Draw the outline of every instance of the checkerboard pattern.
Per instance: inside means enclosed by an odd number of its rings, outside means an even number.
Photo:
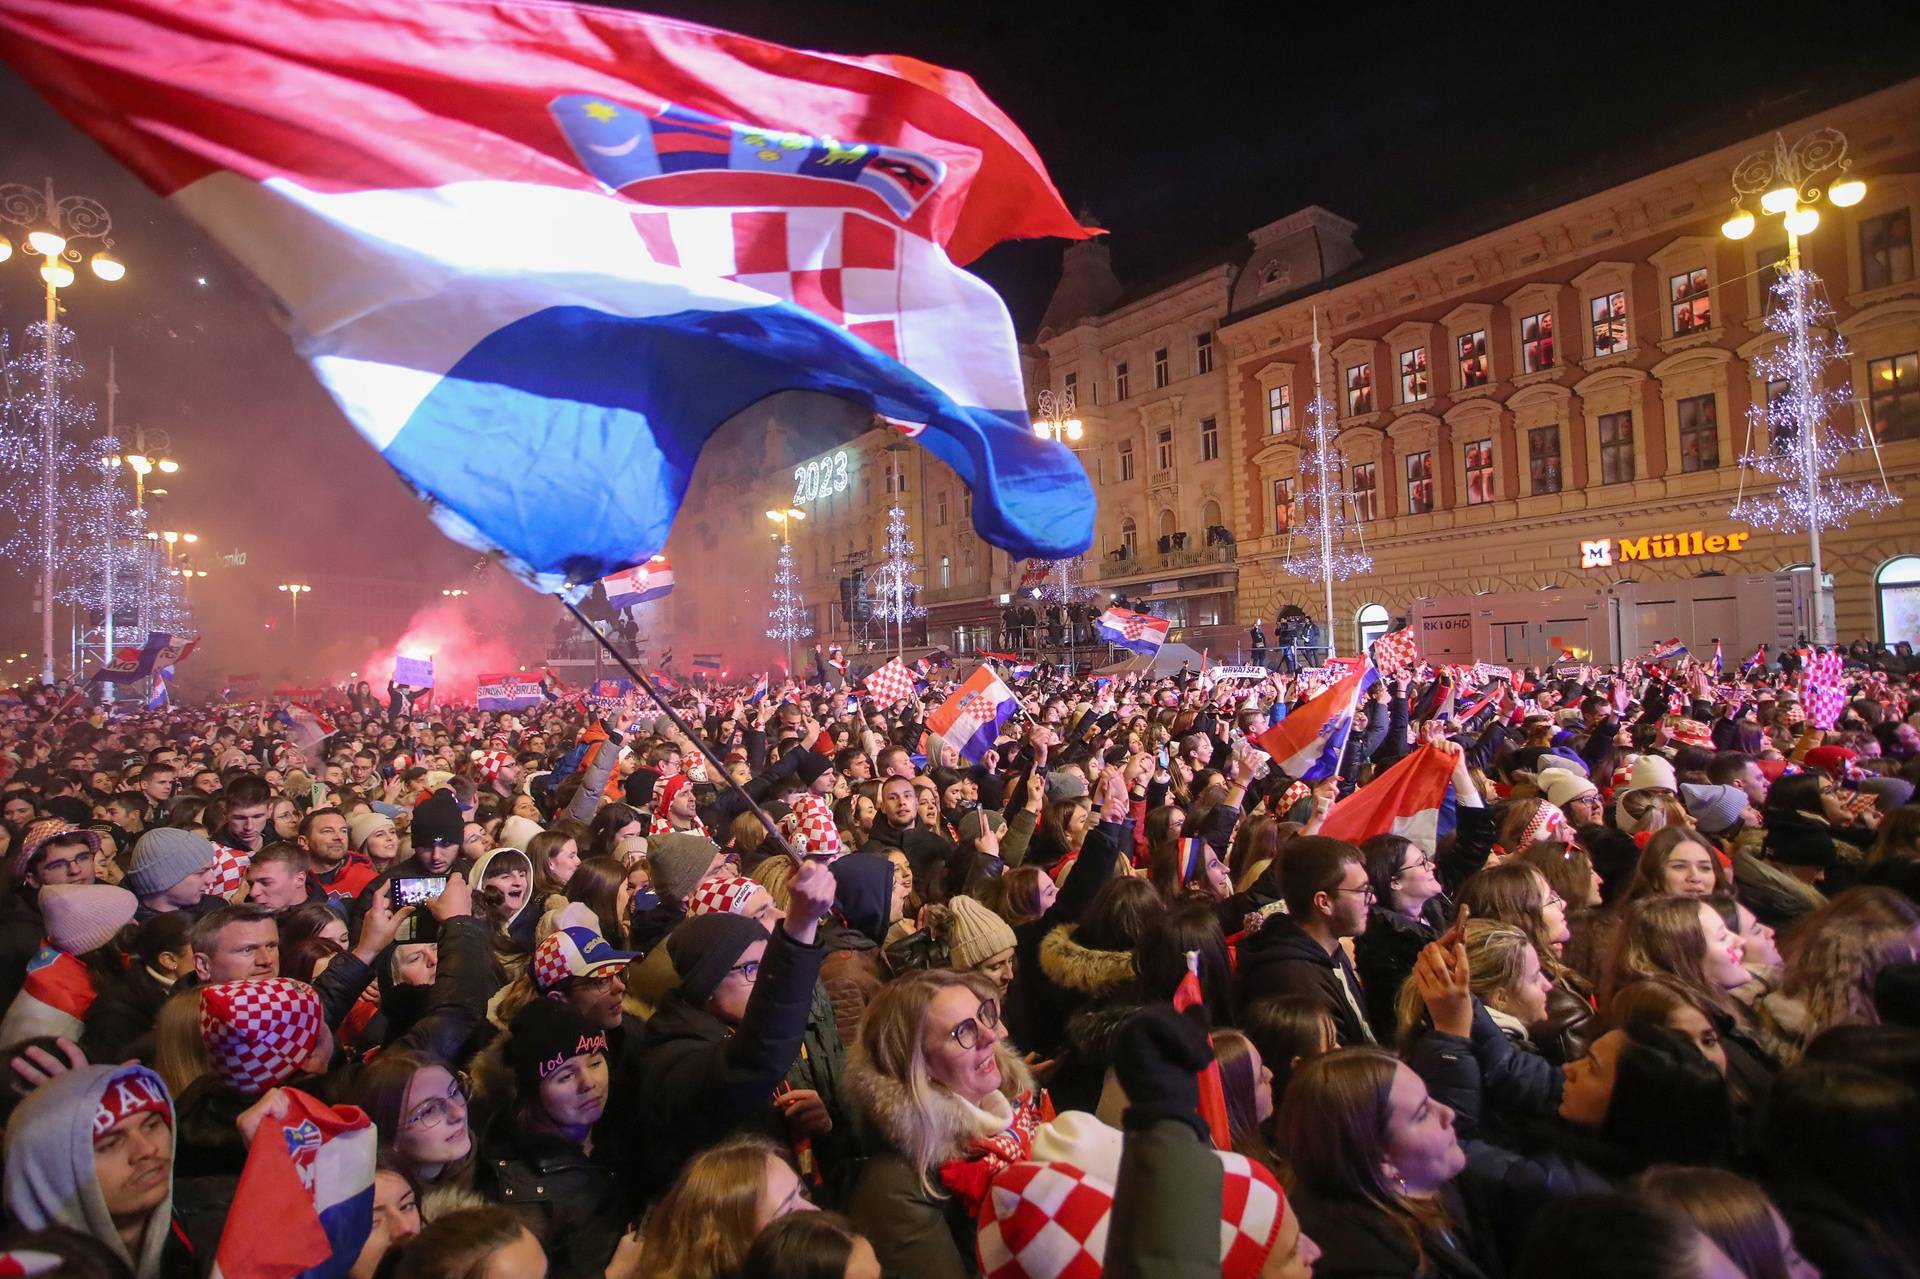
[[[897,656],[868,675],[865,681],[868,691],[882,707],[891,707],[908,699],[914,691],[914,680],[912,674]]]
[[[1041,1275],[1065,1279],[1096,1279],[1101,1275],[1114,1191],[1110,1184],[1067,1163],[1022,1162],[1003,1170],[993,1181],[978,1237],[979,1258],[985,1279],[1022,1279]]]
[[[1807,714],[1814,726],[1824,731],[1833,729],[1846,706],[1846,683],[1842,674],[1843,658],[1838,649],[1813,656],[1807,664],[1805,695]]]
[[[216,843],[214,847],[215,858],[206,894],[232,900],[236,892],[244,890],[246,883],[246,873],[251,863],[251,853],[247,850],[229,847]]]
[[[1406,671],[1419,662],[1420,658],[1417,640],[1410,627],[1382,635],[1376,642],[1373,649],[1374,662],[1377,669],[1389,676]]]
[[[211,1058],[214,1073],[245,1095],[257,1095],[293,1076],[318,1042],[323,1024],[321,1005],[312,986],[287,978],[266,978],[219,983],[203,988],[200,1032]]]
[[[694,208],[636,212],[632,218],[647,255],[660,264],[733,280],[816,314],[896,359],[901,358],[898,318],[901,309],[900,232],[882,221],[845,209],[797,207],[765,210]]]
[[[781,820],[782,833],[795,853],[801,857],[814,856],[838,857],[843,850],[832,808],[822,796],[807,794],[795,799],[792,812]]]

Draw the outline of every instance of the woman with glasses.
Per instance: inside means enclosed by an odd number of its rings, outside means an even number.
[[[1397,999],[1423,947],[1437,939],[1447,926],[1447,904],[1432,857],[1412,841],[1400,835],[1384,834],[1372,837],[1360,845],[1368,880],[1374,895],[1365,932],[1354,942],[1354,963],[1366,993],[1366,1011],[1377,1042],[1392,1043],[1397,1033]]]
[[[847,1208],[855,1227],[870,1239],[884,1272],[926,1279],[963,1279],[973,1272],[974,1222],[994,1174],[1030,1154],[1034,1130],[1052,1116],[1052,1106],[1004,1035],[996,986],[980,975],[935,969],[915,972],[891,982],[876,995],[862,1021],[848,1080],[857,1107],[880,1142],[855,1182]]]
[[[382,1150],[421,1185],[420,1216],[428,1222],[447,1212],[483,1202],[474,1192],[473,1137],[469,1121],[471,1086],[466,1078],[432,1055],[402,1048],[379,1053],[359,1071],[341,1100],[364,1110],[378,1130]]]

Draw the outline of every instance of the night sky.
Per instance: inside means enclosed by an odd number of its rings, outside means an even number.
[[[1111,231],[1116,269],[1129,287],[1180,271],[1230,247],[1251,228],[1317,203],[1359,223],[1358,245],[1369,258],[1459,238],[1920,73],[1920,10],[1908,3],[1796,6],[1791,30],[1779,22],[1785,8],[1720,2],[1570,6],[1312,6],[877,5],[803,2],[627,4],[799,46],[851,53],[900,52],[969,72],[1029,135],[1071,207],[1088,210]],[[210,552],[247,551],[246,569],[210,568],[200,599],[207,632],[259,627],[279,580],[332,570],[429,580],[460,577],[476,558],[438,535],[402,486],[332,407],[232,266],[207,241],[0,68],[0,182],[53,180],[108,203],[128,278],[110,287],[85,274],[64,294],[103,420],[107,349],[117,353],[120,424],[165,428],[184,467],[155,526],[197,530]],[[974,266],[1005,295],[1024,338],[1030,336],[1058,272],[1059,242],[996,248]],[[17,335],[39,311],[39,280],[20,254],[0,266],[0,322]],[[38,648],[26,578],[0,576],[0,648]]]

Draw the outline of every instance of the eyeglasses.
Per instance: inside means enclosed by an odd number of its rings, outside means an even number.
[[[1434,864],[1432,857],[1423,853],[1420,856],[1400,868],[1395,877],[1400,877],[1418,870],[1431,868]]]
[[[958,1046],[965,1050],[972,1050],[980,1044],[982,1027],[989,1030],[997,1029],[1001,1023],[997,1000],[987,999],[981,1002],[976,1015],[961,1022],[950,1031],[949,1035]]]
[[[457,1115],[464,1117],[472,1090],[472,1083],[466,1074],[459,1074],[454,1077],[453,1085],[443,1097],[434,1097],[423,1104],[404,1120],[402,1127],[428,1129],[437,1127]]]
[[[1367,898],[1374,898],[1378,897],[1370,883],[1357,888],[1337,887],[1334,891],[1341,894],[1355,894]]]
[[[732,967],[727,971],[730,975],[737,974],[745,981],[750,983],[756,980],[758,971],[762,961],[749,961]]]
[[[1557,906],[1564,907],[1566,903],[1565,899],[1556,892],[1549,891],[1545,901],[1545,906]]]

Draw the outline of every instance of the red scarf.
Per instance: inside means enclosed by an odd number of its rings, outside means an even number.
[[[970,1216],[976,1215],[984,1202],[994,1176],[1002,1170],[1029,1157],[1034,1134],[1038,1126],[1054,1118],[1054,1110],[1049,1096],[1043,1091],[1029,1090],[1012,1099],[1012,1120],[1001,1133],[969,1139],[965,1154],[940,1164],[940,1182],[961,1200]]]

